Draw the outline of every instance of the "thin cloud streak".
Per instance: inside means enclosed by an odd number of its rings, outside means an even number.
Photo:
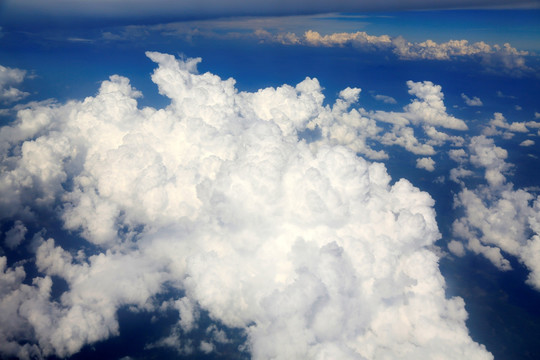
[[[191,19],[214,18],[232,16],[256,16],[312,14],[336,12],[395,11],[408,10],[474,9],[483,9],[504,8],[508,9],[525,8],[539,8],[539,2],[532,0],[443,0],[436,2],[425,0],[411,0],[407,1],[391,0],[382,2],[373,0],[366,1],[340,0],[333,1],[317,0],[313,1],[299,0],[294,1],[280,0],[269,2],[256,2],[245,0],[233,0],[225,2],[213,0],[202,0],[195,2],[181,2],[170,0],[148,1],[142,0],[96,1],[84,0],[75,2],[62,0],[56,0],[45,2],[37,0],[6,0],[4,5],[2,21],[12,24],[17,21],[29,23],[38,20],[42,22],[53,22],[62,19],[69,22],[74,18],[81,19],[91,19],[97,22],[102,22],[108,19],[137,19],[143,22],[150,19],[163,18]]]

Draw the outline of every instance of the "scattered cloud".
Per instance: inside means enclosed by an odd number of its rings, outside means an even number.
[[[0,351],[4,357],[32,358],[53,355],[64,357],[78,352],[82,347],[120,333],[116,312],[122,306],[151,311],[164,307],[178,310],[179,320],[170,335],[149,346],[170,346],[183,353],[209,352],[223,336],[209,327],[212,336],[200,343],[189,337],[203,310],[220,326],[243,329],[252,358],[457,358],[492,359],[492,355],[470,338],[466,325],[467,314],[462,298],[448,298],[432,245],[439,238],[432,198],[403,179],[393,183],[383,164],[368,162],[349,149],[329,141],[310,144],[300,138],[314,118],[326,127],[335,122],[374,127],[374,120],[364,119],[359,110],[347,110],[361,90],[346,88],[333,106],[325,106],[319,81],[309,78],[297,85],[262,89],[254,93],[237,91],[234,79],[224,80],[210,73],[197,74],[198,59],[177,60],[173,56],[149,51],[148,57],[158,65],[151,78],[172,102],[165,109],[139,108],[136,100],[141,95],[126,78],[116,75],[103,82],[96,96],[63,104],[41,104],[19,111],[16,122],[1,128],[1,219],[22,219],[13,227],[12,244],[27,236],[32,237],[36,274],[0,255],[0,321],[11,325],[0,329]],[[405,110],[416,123],[431,122],[441,116],[437,111],[426,120],[413,117],[433,107],[440,110],[440,92],[430,83],[410,83],[411,93],[420,98]],[[53,217],[62,221],[65,230],[82,235],[81,247],[68,248],[62,238],[52,239],[44,232],[22,234],[22,228],[40,228],[39,219]],[[50,294],[57,277],[64,279],[68,289],[56,300]],[[87,256],[84,245],[92,243],[97,251]],[[159,293],[166,303],[155,303]]]
[[[5,67],[0,64],[0,103],[8,104],[11,103],[16,102],[28,96],[30,94],[15,87],[22,83],[26,76],[26,71],[21,69]]]
[[[527,147],[531,146],[535,144],[535,141],[528,139],[520,143],[520,146]]]
[[[428,158],[421,158],[417,159],[416,163],[416,167],[420,169],[424,169],[430,172],[433,172],[435,169],[435,161],[430,157],[426,157]]]
[[[428,81],[420,82],[408,81],[409,94],[416,96],[410,103],[403,108],[404,112],[370,111],[363,108],[348,110],[350,106],[358,100],[360,89],[354,89],[348,88],[340,93],[340,97],[332,108],[328,108],[307,124],[307,128],[312,130],[319,129],[322,137],[312,145],[317,147],[320,143],[328,142],[335,145],[339,144],[348,147],[354,151],[371,159],[384,159],[388,157],[384,150],[374,150],[368,142],[376,142],[386,145],[397,145],[416,155],[427,156],[436,154],[435,147],[450,142],[460,147],[464,140],[458,136],[451,136],[436,129],[437,127],[455,130],[467,130],[467,125],[463,120],[458,119],[447,113],[443,100],[444,95],[440,86]],[[415,135],[415,128],[424,132],[430,139],[423,144]],[[388,130],[387,123],[392,125]],[[376,124],[384,125],[384,129]]]
[[[377,100],[389,104],[397,104],[397,102],[393,97],[385,95],[376,94],[372,96]]]
[[[516,96],[504,94],[502,91],[498,90],[497,92],[497,96],[500,98],[506,98],[513,99],[517,99],[517,97]]]
[[[477,97],[470,98],[466,95],[463,93],[462,92],[461,96],[464,100],[467,105],[470,106],[483,106],[483,104],[481,100]]]
[[[501,129],[505,130],[510,133],[518,132],[523,133],[529,132],[529,129],[527,127],[527,123],[523,122],[517,122],[509,123],[502,113],[494,113],[494,117],[490,120],[489,124],[490,126],[485,128],[483,132],[486,135],[499,135],[502,133],[496,129]]]
[[[471,164],[484,169],[487,185],[480,185],[475,189],[468,189],[462,181],[457,181],[464,187],[455,199],[455,205],[465,211],[465,215],[453,222],[453,232],[455,237],[463,241],[462,247],[455,240],[448,244],[451,252],[459,256],[463,255],[465,249],[484,256],[502,271],[513,269],[505,254],[514,256],[529,269],[530,273],[527,282],[536,289],[540,291],[540,198],[522,189],[514,190],[512,183],[507,181],[505,174],[512,166],[506,162],[507,151],[495,145],[494,140],[484,136],[472,137],[469,147]],[[459,167],[456,171],[469,171]]]

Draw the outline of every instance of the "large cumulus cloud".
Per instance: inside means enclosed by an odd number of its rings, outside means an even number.
[[[216,344],[229,341],[216,326],[207,328],[208,338],[198,344],[188,341],[202,310],[219,326],[241,329],[247,337],[246,347],[254,359],[328,358],[373,359],[393,358],[414,359],[493,358],[485,349],[470,338],[465,323],[467,315],[462,298],[446,298],[437,256],[430,248],[439,236],[431,197],[403,179],[393,182],[382,164],[369,162],[325,136],[310,144],[300,136],[316,118],[323,128],[337,118],[372,126],[357,110],[347,110],[360,91],[346,88],[333,106],[323,106],[323,97],[318,80],[309,78],[294,87],[286,85],[250,93],[236,91],[233,79],[223,80],[211,73],[197,74],[196,66],[200,59],[177,60],[171,55],[150,52],[146,55],[159,65],[151,77],[171,103],[163,109],[139,108],[136,100],[140,95],[124,77],[114,76],[103,82],[96,96],[63,104],[36,104],[19,112],[16,122],[0,130],[2,139],[1,214],[5,224],[11,223],[6,243],[10,249],[28,245],[38,272],[32,279],[23,262],[14,263],[9,254],[0,258],[0,318],[11,326],[0,329],[0,350],[4,356],[70,356],[83,346],[119,334],[116,311],[126,304],[140,310],[176,309],[180,317],[170,336],[147,347],[169,345],[183,351],[212,351]],[[76,246],[70,240],[47,237],[47,229],[30,234],[44,214],[60,218],[65,229],[86,239]],[[430,106],[441,107],[433,84],[410,84],[411,90],[427,104],[412,105],[406,110],[414,114]],[[57,276],[65,280],[68,289],[57,298],[51,296],[51,287]],[[157,294],[170,297],[158,304]]]

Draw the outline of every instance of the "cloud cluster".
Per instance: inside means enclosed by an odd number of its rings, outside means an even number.
[[[403,60],[448,60],[464,58],[478,59],[488,69],[503,69],[507,72],[516,75],[521,75],[525,72],[533,71],[525,63],[525,58],[530,53],[518,50],[507,43],[501,46],[497,44],[490,45],[482,41],[471,44],[466,40],[450,40],[441,44],[429,39],[423,42],[410,42],[401,36],[393,37],[386,35],[374,36],[364,32],[346,33],[336,33],[324,35],[312,30],[308,30],[302,36],[292,33],[272,35],[266,31],[261,38],[265,40],[269,40],[288,45],[324,46],[329,47],[351,45],[367,51],[380,50],[387,50],[391,51]],[[478,100],[471,99],[478,107]]]
[[[466,215],[455,220],[453,224],[453,232],[456,237],[462,239],[463,243],[454,240],[448,244],[450,251],[459,256],[464,255],[465,249],[484,256],[501,270],[511,270],[511,265],[505,254],[514,256],[529,269],[530,273],[527,282],[536,289],[540,291],[540,198],[522,189],[515,190],[512,183],[507,181],[505,174],[511,166],[505,161],[507,157],[507,151],[495,145],[493,139],[481,135],[471,139],[469,146],[470,155],[468,159],[464,153],[459,155],[460,163],[465,163],[469,160],[471,164],[484,170],[484,175],[487,185],[481,185],[475,189],[468,189],[463,182],[458,180],[462,184],[463,188],[456,198],[455,205],[463,210]],[[460,166],[453,177],[458,178],[458,172],[465,176],[473,173]],[[458,153],[454,152],[453,157],[458,159]]]
[[[0,65],[0,103],[6,104],[18,101],[28,96],[30,94],[17,88],[16,86],[22,83],[26,76],[26,72],[27,71],[15,68],[11,68]]]
[[[409,93],[415,97],[409,104],[404,107],[402,112],[385,111],[379,110],[375,111],[367,110],[363,108],[348,110],[351,104],[358,101],[360,90],[347,88],[340,93],[340,97],[329,111],[324,111],[307,124],[308,129],[321,129],[321,141],[346,146],[356,152],[373,159],[384,159],[388,157],[387,153],[383,150],[376,151],[368,144],[371,142],[386,145],[397,145],[416,155],[428,156],[436,153],[435,147],[449,142],[453,144],[461,145],[464,140],[459,136],[452,136],[436,129],[441,128],[461,131],[469,129],[465,122],[447,113],[443,100],[444,96],[441,87],[429,81],[419,82],[408,81]],[[415,130],[420,130],[429,139],[424,142],[420,141],[415,134]]]
[[[203,310],[218,325],[242,330],[247,338],[246,348],[254,359],[329,358],[340,359],[452,359],[459,358],[492,359],[491,354],[469,337],[465,322],[467,315],[462,298],[446,298],[436,254],[430,249],[439,236],[431,197],[403,179],[393,183],[382,164],[365,161],[348,148],[320,139],[310,144],[300,136],[315,119],[325,132],[334,123],[374,126],[373,120],[363,118],[359,111],[346,109],[359,97],[359,89],[345,89],[333,106],[324,106],[319,81],[308,78],[294,87],[286,85],[250,93],[236,91],[233,79],[223,80],[211,73],[197,74],[196,66],[200,59],[177,60],[171,55],[149,52],[148,57],[159,65],[151,77],[171,103],[163,109],[139,108],[136,99],[141,95],[126,78],[115,75],[103,82],[96,96],[63,104],[36,104],[19,112],[15,122],[1,129],[1,218],[7,221],[18,219],[11,227],[5,241],[12,249],[27,245],[34,252],[30,260],[14,264],[9,254],[0,257],[0,323],[11,325],[0,327],[0,352],[7,357],[30,358],[53,355],[64,357],[77,352],[82,346],[119,334],[116,310],[127,305],[142,311],[178,310],[179,319],[170,336],[146,346],[171,346],[184,353],[199,351],[208,353],[229,339],[218,327],[210,326],[205,331],[208,337],[199,343],[189,340]],[[422,119],[415,115],[439,105],[437,89],[428,83],[409,83],[411,93],[421,99],[407,107],[404,120],[432,123],[440,114]],[[36,234],[24,229],[39,228],[41,219],[53,216],[61,220],[65,230],[81,235],[85,240],[51,239],[44,230]],[[57,276],[67,282],[67,290],[54,299],[50,292]],[[34,258],[38,273],[31,279],[24,266]],[[169,297],[159,304],[157,294]],[[88,254],[89,242],[95,250]]]
[[[378,35],[369,34],[363,31],[323,33],[313,30],[313,22],[328,21],[330,15],[299,16],[295,16],[235,18],[181,21],[154,25],[129,25],[115,31],[103,31],[101,40],[106,41],[139,40],[143,37],[149,37],[153,34],[178,37],[188,41],[193,41],[199,38],[238,40],[256,40],[260,42],[276,43],[293,46],[332,47],[348,46],[366,52],[377,52],[387,55],[392,54],[401,60],[409,61],[420,60],[444,61],[457,60],[471,60],[480,64],[484,70],[500,72],[513,76],[534,75],[538,72],[526,64],[526,58],[535,55],[517,49],[508,44],[489,44],[483,41],[472,43],[465,39],[455,40],[439,43],[429,39],[421,42],[410,42],[402,36]],[[473,97],[470,101],[475,104],[470,106],[480,106],[481,100]]]
[[[516,132],[519,133],[529,133],[529,127],[533,128],[537,127],[537,122],[515,122],[509,123],[502,113],[497,112],[493,114],[493,118],[489,122],[489,126],[486,126],[483,130],[483,134],[487,136],[501,135],[505,138],[512,138]]]
[[[462,93],[461,96],[465,102],[468,106],[482,106],[483,104],[480,98],[477,97],[469,98],[466,94]]]

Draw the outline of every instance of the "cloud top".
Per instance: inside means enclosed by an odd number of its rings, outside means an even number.
[[[191,351],[211,352],[226,336],[208,328],[211,337],[189,348],[181,345],[198,325],[199,313],[204,310],[219,325],[242,330],[247,336],[247,348],[254,359],[328,358],[351,359],[401,358],[405,359],[458,358],[492,359],[491,354],[469,337],[465,322],[467,315],[462,298],[446,298],[436,254],[430,249],[439,236],[431,197],[403,179],[392,182],[383,164],[368,162],[346,147],[324,140],[313,146],[299,136],[314,118],[358,116],[346,108],[359,97],[360,89],[345,89],[333,106],[324,106],[321,87],[316,79],[308,78],[295,86],[285,85],[249,93],[236,90],[233,79],[224,80],[213,74],[196,72],[199,59],[179,60],[170,55],[148,51],[147,56],[159,65],[151,76],[161,93],[172,100],[165,109],[139,108],[136,100],[141,95],[126,78],[115,75],[103,82],[96,96],[63,104],[41,104],[19,111],[17,121],[1,129],[3,171],[0,180],[2,193],[1,214],[4,219],[23,218],[10,231],[8,243],[15,248],[31,238],[37,274],[32,280],[22,264],[7,265],[7,256],[0,256],[0,320],[13,326],[0,328],[0,353],[25,358],[42,355],[70,356],[86,345],[119,334],[116,311],[125,304],[148,312],[171,307],[179,312],[178,323],[169,336],[149,346],[169,345],[185,353]],[[31,234],[24,228],[36,228],[42,215],[58,216],[66,230],[80,234],[85,240],[74,249],[65,240],[48,238],[45,231]],[[409,83],[412,92],[428,105],[418,105],[418,112],[429,106],[440,108],[440,89],[431,83]],[[68,289],[56,300],[50,296],[55,276],[65,279]],[[90,255],[84,251],[88,242],[97,250]],[[159,304],[157,294],[170,297]]]

